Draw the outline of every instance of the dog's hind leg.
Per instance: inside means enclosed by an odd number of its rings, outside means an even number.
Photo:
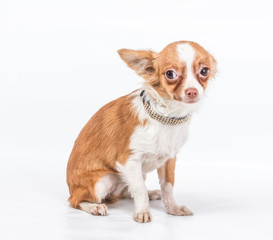
[[[107,210],[108,210],[106,205],[104,204],[99,204],[87,202],[81,202],[79,205],[81,210],[82,210],[90,214],[95,215],[106,216],[107,214]]]
[[[81,182],[86,184],[76,187],[74,187],[69,200],[72,207],[80,209],[90,214],[103,216],[107,215],[107,206],[102,202],[109,197],[114,190],[117,183],[116,184],[117,179],[115,174],[109,173],[102,175],[102,177],[98,178],[94,176],[95,174],[81,178]],[[86,178],[87,181],[83,181],[83,178]]]

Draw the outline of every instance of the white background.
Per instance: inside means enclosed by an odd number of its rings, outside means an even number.
[[[206,0],[130,1],[70,1],[66,0],[50,1],[15,1],[1,0],[0,5],[0,176],[0,239],[273,239],[273,156],[272,149],[273,95],[273,68],[272,4],[270,0],[248,1],[231,0],[227,1]],[[118,97],[129,93],[139,87],[142,80],[123,63],[116,52],[119,48],[148,49],[159,51],[172,41],[192,40],[201,44],[214,55],[218,62],[219,73],[210,86],[202,109],[193,120],[190,139],[179,155],[176,172],[175,194],[178,202],[189,206],[196,215],[192,217],[176,217],[165,214],[161,201],[151,202],[153,222],[148,224],[137,224],[132,219],[134,206],[132,200],[124,200],[109,206],[109,217],[95,217],[69,207],[66,200],[69,196],[65,180],[66,165],[73,143],[82,127],[97,110],[106,103]],[[159,188],[156,174],[151,173],[147,181],[148,188]]]

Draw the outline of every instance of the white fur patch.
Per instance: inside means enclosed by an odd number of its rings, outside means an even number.
[[[175,157],[186,141],[188,136],[189,121],[179,125],[165,125],[151,118],[146,111],[143,106],[142,98],[139,95],[142,89],[135,93],[136,95],[133,104],[136,112],[137,112],[140,122],[142,122],[147,119],[145,126],[139,125],[131,137],[130,146],[133,152],[128,161],[133,160],[138,160],[142,162],[142,171],[145,173],[149,172],[164,165],[167,160]],[[160,97],[157,93],[150,91],[155,91],[145,87],[145,94],[146,100],[150,100],[151,108],[165,116],[174,117],[180,117],[190,113],[193,111],[192,106],[188,104],[186,105],[176,100],[166,101]]]
[[[187,75],[184,87],[185,90],[191,88],[195,88],[197,89],[199,94],[199,98],[202,98],[204,95],[204,89],[196,78],[193,73],[193,64],[195,57],[195,51],[191,45],[187,43],[177,44],[177,50],[178,56],[181,62],[185,62],[186,64],[187,71]],[[182,94],[182,98],[185,98],[185,93],[183,90]]]
[[[96,191],[96,195],[98,199],[99,203],[100,202],[108,197],[112,196],[115,197],[119,197],[127,185],[123,182],[120,176],[116,174],[109,174],[111,173],[107,174],[103,177],[97,182],[95,187]]]
[[[161,190],[163,202],[165,206],[168,210],[168,208],[173,208],[177,206],[177,205],[173,197],[173,187],[170,182],[169,184],[167,181],[167,183],[163,182],[165,183],[161,183]]]
[[[128,185],[128,189],[134,199],[135,207],[135,212],[138,213],[148,212],[149,210],[149,200],[147,188],[146,188],[143,175],[142,172],[142,163],[140,160],[136,159],[131,159],[130,161],[128,160],[126,164],[122,165],[118,164],[118,169],[122,175],[124,179],[124,180]]]
[[[101,201],[101,200],[105,199],[108,194],[114,191],[115,187],[117,183],[117,179],[115,175],[113,174],[107,174],[99,180],[96,184],[96,188],[95,186],[96,191],[96,195],[99,201],[100,203]]]

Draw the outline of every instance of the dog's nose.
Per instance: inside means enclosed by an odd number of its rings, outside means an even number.
[[[190,89],[186,89],[185,92],[186,96],[191,99],[193,99],[197,97],[198,95],[198,90],[195,88],[188,88]]]

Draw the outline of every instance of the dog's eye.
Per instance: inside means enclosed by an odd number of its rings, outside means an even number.
[[[173,80],[177,78],[177,74],[172,70],[168,70],[165,74],[166,76],[169,80]]]
[[[200,74],[203,76],[208,76],[209,72],[209,68],[205,67],[201,69]]]

